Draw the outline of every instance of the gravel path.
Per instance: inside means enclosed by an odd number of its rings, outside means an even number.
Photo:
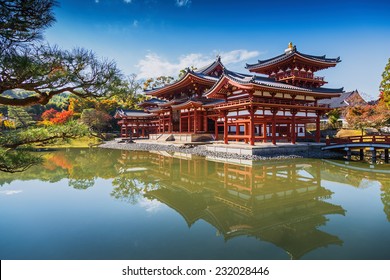
[[[136,151],[156,151],[177,152],[196,155],[206,157],[206,156],[215,157],[226,159],[233,159],[256,160],[282,159],[301,158],[305,157],[308,158],[331,158],[340,157],[340,154],[332,152],[318,151],[300,152],[296,152],[293,154],[276,154],[277,151],[273,150],[264,149],[264,156],[254,155],[241,155],[233,153],[224,153],[207,151],[205,145],[191,145],[169,144],[139,143],[131,143],[119,142],[116,140],[108,141],[98,146],[101,148],[105,148],[125,150]]]

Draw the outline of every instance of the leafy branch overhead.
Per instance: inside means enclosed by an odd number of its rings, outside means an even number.
[[[104,61],[98,61],[92,52],[81,49],[77,49],[70,51],[64,51],[47,46],[40,46],[39,48],[33,47],[20,51],[9,52],[0,58],[0,78],[2,82],[0,85],[0,92],[3,93],[8,90],[17,89],[23,89],[34,93],[33,95],[21,99],[4,97],[0,95],[0,104],[19,106],[30,106],[36,104],[46,105],[52,97],[65,92],[69,92],[81,97],[86,97],[90,96],[97,97],[106,96],[120,83],[120,73],[114,62]]]
[[[107,96],[118,87],[122,85],[122,75],[118,69],[115,62],[111,61],[98,59],[93,52],[81,48],[77,48],[70,51],[61,49],[44,44],[39,44],[35,40],[40,38],[42,31],[54,21],[51,9],[55,5],[55,1],[45,0],[30,0],[26,1],[0,1],[0,39],[2,43],[0,49],[0,104],[18,106],[29,106],[37,104],[45,105],[55,96],[65,92],[69,92],[81,97],[103,97]],[[21,89],[31,92],[30,96],[19,98],[4,96],[5,91]],[[10,13],[18,18],[17,23],[11,24],[7,22]],[[34,6],[46,8],[39,11],[33,10],[25,11],[26,7]],[[31,24],[31,28],[26,28],[26,24]],[[33,16],[34,11],[40,15]],[[21,9],[18,13],[15,9]]]
[[[0,148],[0,171],[11,173],[19,172],[23,172],[32,166],[39,164],[43,162],[42,158],[25,151],[13,150],[7,150]]]
[[[32,128],[25,130],[21,130],[9,131],[6,133],[0,134],[0,147],[14,149],[18,147],[23,145],[40,144],[48,144],[52,143],[57,140],[65,140],[78,138],[89,134],[88,127],[76,121],[70,121],[65,124],[49,126],[47,127],[38,127]]]
[[[11,0],[13,1],[0,0],[0,33],[1,43],[7,46],[14,44],[33,41],[34,40],[41,39],[43,30],[53,24],[55,20],[52,9],[57,5],[57,1],[47,0]]]
[[[381,97],[389,109],[390,109],[390,57],[383,73],[382,74],[382,80],[380,86]]]

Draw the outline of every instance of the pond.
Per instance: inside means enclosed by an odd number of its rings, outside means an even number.
[[[41,153],[45,163],[21,173],[0,173],[0,259],[326,259],[390,259],[390,167],[383,165],[376,166],[312,159],[296,159],[257,162],[253,165],[241,165],[163,152],[135,152],[95,148],[97,149],[70,149]]]

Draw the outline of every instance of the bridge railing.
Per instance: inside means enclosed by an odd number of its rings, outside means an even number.
[[[390,136],[388,135],[375,135],[371,136],[354,136],[337,138],[333,138],[331,139],[327,138],[326,141],[326,145],[339,144],[361,143],[383,143],[390,144]]]

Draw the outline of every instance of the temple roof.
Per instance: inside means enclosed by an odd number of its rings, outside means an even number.
[[[211,108],[216,105],[222,103],[226,101],[222,99],[208,98],[207,97],[208,102],[203,104],[203,107],[206,108]]]
[[[362,98],[357,90],[353,91],[347,92],[342,93],[339,97],[335,97],[330,99],[324,99],[319,101],[319,104],[322,104],[329,105],[329,108],[339,108],[346,107],[350,105],[354,105],[359,102],[363,104],[367,104],[367,102]],[[351,99],[356,98],[356,101]],[[350,104],[353,103],[355,104]]]
[[[258,62],[254,64],[246,64],[246,69],[252,72],[258,72],[255,70],[261,71],[262,69],[271,67],[274,65],[282,63],[290,60],[297,59],[305,61],[310,64],[312,63],[322,67],[319,68],[327,68],[335,65],[341,61],[340,57],[334,58],[327,58],[325,55],[319,56],[310,55],[302,53],[297,50],[296,46],[291,46],[282,54],[269,59],[263,60],[258,60]]]
[[[170,91],[175,90],[186,87],[191,84],[193,79],[197,79],[199,83],[203,83],[209,85],[211,85],[217,81],[222,72],[224,68],[223,64],[222,64],[219,56],[215,61],[208,65],[199,69],[195,70],[191,70],[190,68],[186,68],[185,74],[178,80],[170,84],[158,88],[154,88],[150,90],[143,91],[148,95],[158,96]]]
[[[146,90],[144,91],[146,95],[160,96],[164,94],[165,93],[171,92],[175,90],[179,90],[188,86],[192,84],[193,83],[193,79],[198,80],[199,83],[210,85],[214,84],[218,79],[218,77],[211,76],[202,74],[203,73],[198,73],[188,69],[186,73],[183,77],[176,81],[170,84],[158,88],[154,88],[150,90]]]
[[[173,105],[180,104],[189,100],[188,96],[183,98],[175,98],[169,101],[167,101],[164,103],[162,103],[158,105],[160,108],[169,107]]]
[[[115,118],[132,117],[140,117],[138,118],[145,117],[155,117],[155,115],[150,113],[145,112],[142,110],[128,110],[118,109],[115,114],[114,117]]]
[[[189,108],[197,108],[202,106],[204,104],[200,101],[191,99],[187,101],[180,104],[174,105],[172,105],[172,109],[177,110]]]
[[[160,188],[158,189],[147,192],[146,196],[157,199],[176,211],[184,218],[188,226],[189,227],[202,217],[204,209],[207,207],[207,203],[201,195],[197,194],[190,194],[182,190],[176,189]]]
[[[221,57],[219,56],[218,55],[215,61],[214,61],[210,64],[206,66],[199,68],[201,69],[194,70],[195,73],[207,75],[214,76],[220,76],[220,73],[217,74],[213,72],[219,68],[222,69],[226,68],[225,67],[221,61]]]
[[[178,110],[180,109],[193,108],[197,108],[202,106],[205,107],[211,107],[211,106],[225,101],[223,100],[210,98],[210,99],[204,97],[200,98],[196,97],[193,97],[179,104],[172,105],[172,109]]]
[[[144,101],[138,104],[138,106],[157,105],[167,102],[164,100],[163,100],[156,98],[152,98],[150,99],[144,100]]]
[[[308,88],[300,87],[288,84],[282,82],[278,82],[271,78],[264,77],[253,75],[244,74],[231,71],[225,69],[223,74],[219,80],[205,95],[211,97],[218,93],[214,92],[227,80],[233,81],[235,83],[244,87],[252,88],[258,86],[264,87],[270,90],[290,90],[298,92],[317,93],[315,94],[332,95],[337,96],[343,92],[343,88],[334,89],[328,88]]]

